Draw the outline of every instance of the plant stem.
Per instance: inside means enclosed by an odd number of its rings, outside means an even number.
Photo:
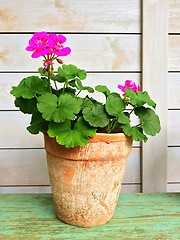
[[[64,94],[65,86],[66,86],[66,82],[65,81],[63,88],[63,92]]]
[[[114,123],[115,125],[117,121],[116,122],[116,118],[113,118],[112,122],[111,123],[109,128],[108,129],[108,133],[110,133],[112,131]]]
[[[137,127],[143,124],[141,123],[143,122],[139,123],[140,124],[136,125]]]
[[[54,82],[57,92],[58,90],[57,85],[55,79]]]
[[[133,108],[129,114],[131,114],[134,110]]]
[[[50,81],[50,75],[48,71],[48,83],[49,91],[52,93]]]
[[[79,90],[79,91],[76,96],[78,96],[82,90]]]

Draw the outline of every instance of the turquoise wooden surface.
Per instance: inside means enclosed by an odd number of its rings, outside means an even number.
[[[57,239],[64,240],[68,239],[77,240],[85,240],[128,239],[180,239],[180,193],[174,193],[170,194],[166,193],[158,193],[154,194],[120,194],[120,195],[116,209],[112,219],[105,225],[91,228],[81,228],[63,223],[56,218],[53,205],[52,194],[4,194],[0,195],[0,239],[2,240],[35,239]]]

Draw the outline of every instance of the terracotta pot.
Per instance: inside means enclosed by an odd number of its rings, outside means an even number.
[[[85,227],[91,227],[104,224],[111,219],[115,209],[125,170],[127,159],[132,147],[132,138],[128,137],[122,133],[110,134],[97,133],[93,138],[90,138],[88,144],[84,147],[66,148],[56,142],[55,138],[51,138],[45,133],[45,147],[47,154],[48,169],[49,173],[56,213],[57,217],[62,221],[69,224]]]

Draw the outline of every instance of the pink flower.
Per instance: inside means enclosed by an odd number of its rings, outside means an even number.
[[[46,54],[50,53],[50,49],[46,46],[48,46],[48,36],[46,32],[41,32],[39,33],[34,33],[33,37],[29,40],[29,46],[27,47],[26,48],[27,51],[33,51],[32,57],[35,58],[46,55]]]
[[[37,57],[48,55],[46,54],[52,55],[52,53],[53,53],[59,56],[65,56],[69,54],[70,54],[71,50],[69,47],[64,47],[62,44],[66,41],[66,37],[65,37],[62,35],[51,34],[50,32],[49,36],[46,32],[41,32],[39,33],[34,33],[33,37],[29,40],[29,46],[25,49],[28,51],[33,51],[32,57],[35,58],[39,58]]]
[[[61,34],[57,36],[56,34],[49,34],[49,37],[48,46],[52,48],[52,53],[53,53],[59,56],[65,56],[69,54],[70,54],[71,50],[69,47],[65,47],[64,49],[64,46],[62,44],[66,41],[66,37],[65,37],[62,35]]]
[[[48,62],[44,62],[43,64],[46,68],[48,66],[46,65],[51,65],[52,63],[52,61],[46,61]]]
[[[125,86],[121,85],[118,85],[118,87],[122,92],[126,92],[125,91],[125,89],[130,87],[134,92],[139,91],[141,91],[141,89],[139,85],[137,87],[136,85],[133,81],[132,83],[132,80],[126,80],[125,82]],[[125,93],[122,95],[124,96],[125,94]]]

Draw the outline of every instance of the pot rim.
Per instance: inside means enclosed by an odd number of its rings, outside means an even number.
[[[133,140],[131,139],[133,138],[126,135],[123,133],[96,133],[94,137],[89,137],[89,142],[108,142],[106,143],[115,142],[128,140],[127,141]]]
[[[112,142],[125,141],[125,140],[128,141],[132,141],[132,137],[130,137],[121,132],[122,133],[96,133],[94,137],[89,137],[89,141],[87,142],[104,142],[108,143]],[[50,136],[46,133],[48,132],[44,132],[44,135],[47,135],[48,137]]]

